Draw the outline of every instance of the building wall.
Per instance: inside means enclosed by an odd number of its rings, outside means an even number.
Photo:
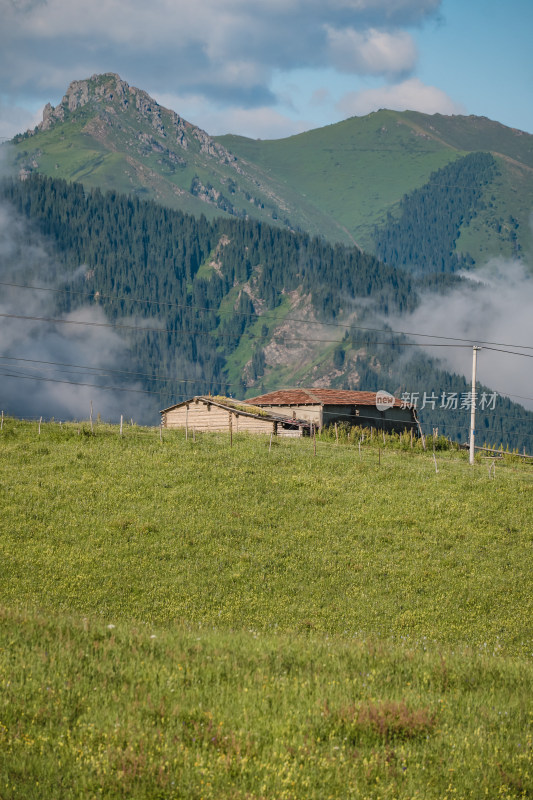
[[[230,426],[230,415],[233,433],[245,432],[270,434],[274,431],[275,424],[270,420],[262,420],[238,414],[208,403],[191,401],[188,406],[184,405],[168,411],[163,414],[163,426],[169,428],[187,428],[201,432],[209,432],[224,431],[229,432]]]
[[[323,422],[324,426],[336,423],[346,422],[352,425],[370,426],[387,430],[401,430],[412,427],[414,421],[410,410],[396,407],[381,411],[375,406],[328,406],[324,407]]]
[[[263,409],[291,418],[304,419],[315,424],[318,428],[332,424],[345,422],[352,425],[381,428],[385,430],[394,430],[401,431],[405,428],[413,427],[413,418],[409,409],[402,409],[398,407],[394,407],[382,412],[375,406],[357,406],[346,404],[320,406],[316,405],[286,406],[277,406],[261,405]]]

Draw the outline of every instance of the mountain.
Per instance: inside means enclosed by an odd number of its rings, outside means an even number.
[[[529,215],[533,206],[533,136],[482,117],[427,115],[415,112],[381,111],[280,140],[264,141],[229,135],[214,138],[111,73],[73,82],[58,107],[46,106],[42,123],[32,132],[15,137],[11,158],[21,174],[37,171],[47,175],[81,182],[87,187],[110,188],[156,200],[162,204],[211,219],[220,214],[263,221],[350,245],[358,245],[393,264],[426,270],[425,254],[417,239],[425,234],[416,228],[420,207],[433,203],[436,218],[448,217],[452,206],[462,205],[444,233],[432,237],[433,260],[449,272],[455,263],[481,264],[493,255],[515,256],[533,252]],[[408,254],[405,242],[398,242],[397,221],[409,236]],[[489,165],[468,158],[481,153],[490,158]]]
[[[463,285],[460,277],[438,272],[429,279],[382,263],[370,254],[260,222],[229,217],[198,218],[134,197],[33,174],[22,180],[8,180],[0,184],[2,252],[0,263],[0,338],[2,342],[0,395],[5,412],[24,417],[88,418],[90,398],[103,416],[116,418],[125,412],[126,397],[136,397],[128,415],[142,421],[156,422],[157,410],[194,394],[223,393],[243,398],[286,386],[316,386],[353,389],[385,389],[395,393],[438,393],[437,406],[421,414],[427,434],[438,425],[440,433],[465,442],[470,418],[467,410],[441,410],[440,393],[461,395],[470,389],[463,377],[446,372],[438,361],[419,352],[407,335],[392,332],[378,319],[419,308],[423,291],[433,290],[429,303],[439,304],[438,292]],[[499,395],[496,404],[478,414],[479,439],[491,443],[531,448],[533,414]]]
[[[304,226],[308,230],[335,239],[334,225],[341,225],[346,233],[345,240],[355,240],[365,249],[376,252],[376,226],[386,227],[388,215],[399,216],[403,199],[424,188],[431,194],[432,187],[440,182],[440,173],[471,153],[490,153],[496,165],[489,179],[484,176],[479,183],[481,193],[480,202],[469,220],[461,222],[457,228],[458,252],[469,252],[476,263],[483,262],[489,255],[515,255],[518,246],[529,253],[533,251],[529,218],[533,205],[533,136],[482,117],[427,115],[416,112],[381,110],[361,118],[354,117],[342,122],[285,139],[263,142],[230,135],[218,137],[218,141],[243,160],[277,178],[307,199],[330,221],[329,228],[320,231]],[[460,192],[464,185],[463,180],[458,184],[447,183],[449,197]]]
[[[289,191],[275,179],[267,178],[257,167],[250,173],[244,163],[201,129],[160,105],[144,91],[130,86],[114,72],[72,82],[59,106],[45,106],[42,122],[34,130],[15,137],[12,157],[18,172],[23,176],[36,171],[50,176],[81,182],[88,188],[98,187],[136,194],[167,206],[210,218],[223,214],[244,218],[249,216],[290,226],[289,216],[295,216],[300,199],[297,192],[291,200]]]
[[[259,142],[236,137],[212,137],[111,73],[72,83],[59,106],[46,108],[42,123],[5,148],[20,178],[2,186],[2,198],[29,222],[27,228],[15,219],[10,232],[28,231],[3,252],[20,255],[0,262],[4,283],[44,284],[58,292],[54,303],[32,300],[21,323],[5,322],[4,354],[33,359],[37,340],[41,361],[99,366],[108,341],[71,341],[71,354],[30,326],[30,319],[84,313],[97,325],[119,325],[118,334],[106,332],[130,372],[139,373],[143,392],[155,392],[160,401],[145,407],[147,416],[180,397],[211,390],[245,397],[288,385],[383,389],[395,392],[468,392],[468,382],[410,346],[405,335],[379,332],[387,318],[420,308],[424,292],[433,292],[426,304],[438,308],[436,295],[453,286],[462,290],[457,268],[481,264],[492,254],[520,257],[531,250],[528,218],[532,200],[532,137],[482,118],[430,116],[382,111],[276,142]],[[485,441],[531,448],[531,415],[500,396],[498,408],[479,421]],[[469,425],[464,412],[442,412],[436,407],[424,413],[423,422],[464,441]],[[40,238],[31,246],[33,231],[44,238],[47,264],[39,264]],[[8,320],[20,297],[3,306]]]

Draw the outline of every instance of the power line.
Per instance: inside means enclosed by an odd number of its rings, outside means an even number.
[[[11,356],[0,355],[0,359],[55,366],[56,366],[123,375],[138,377],[145,377],[155,381],[182,383],[203,383],[207,385],[223,385],[228,386],[235,385],[224,381],[208,381],[202,378],[194,379],[182,379],[158,376],[154,376],[149,373],[138,372],[101,367],[96,367],[84,365],[58,362],[24,358]],[[0,365],[0,369],[4,367],[4,365]]]
[[[377,423],[384,421],[374,416],[370,416],[361,414],[345,413],[336,414],[337,417],[342,417],[345,421],[362,419],[369,420],[373,420]],[[443,422],[442,425],[448,430],[464,430],[468,433],[468,421],[463,424],[455,423],[456,424]],[[420,424],[421,427],[433,427],[433,423],[426,422],[419,420],[418,423],[413,421],[405,422],[406,425],[414,426]],[[532,413],[532,418],[526,417],[516,418],[518,417],[504,417],[505,421],[530,421],[533,417]],[[491,428],[480,428],[480,433],[487,432],[502,434],[502,430]],[[514,434],[505,434],[507,435],[526,436],[533,439],[533,434],[523,434],[519,432]],[[456,411],[463,411],[467,412],[470,409],[456,409]],[[416,409],[417,412],[423,411],[423,409]]]
[[[513,351],[505,349],[497,348],[486,346],[484,344],[483,349],[491,350],[492,351],[506,353],[516,355],[522,355],[524,356],[533,358],[533,354],[523,353],[518,353],[515,351]]]
[[[79,382],[33,376],[6,373],[2,373],[3,377],[9,377],[17,379],[24,379],[42,382],[50,382],[76,386],[88,387],[104,391],[117,391],[133,393],[140,393],[160,396],[162,391],[155,391],[125,388],[127,387],[105,386],[83,382]],[[483,428],[479,430],[480,434],[494,433],[498,436],[509,435],[521,438],[533,439],[533,434],[529,434],[521,432],[507,433],[499,429],[489,428]],[[342,414],[341,416],[347,419],[374,421],[377,423],[382,421],[376,417],[360,414]],[[465,431],[468,435],[468,424],[455,424],[455,425],[443,423],[443,427],[447,430]],[[425,423],[420,421],[408,420],[404,422],[405,427],[423,427],[429,430],[429,423]],[[185,398],[185,395],[177,395],[177,397]],[[510,418],[511,422],[515,418]]]
[[[529,397],[513,394],[508,392],[504,392],[494,389],[494,391],[496,391],[498,395],[502,396],[511,397],[515,397],[521,399],[532,401],[533,401],[533,397]]]
[[[12,319],[47,322],[57,324],[64,324],[77,325],[101,328],[111,328],[119,330],[134,330],[172,334],[178,336],[197,336],[235,338],[230,334],[222,334],[209,331],[179,331],[167,328],[154,328],[146,326],[109,323],[42,317],[30,315],[20,315],[0,313],[0,317]],[[364,342],[358,342],[354,344],[369,345],[367,344],[384,345],[394,347],[427,347],[460,348],[470,349],[472,344],[467,344],[404,342],[377,341],[372,343]],[[293,342],[297,341],[327,344],[338,344],[338,339],[330,340],[319,338],[301,337],[288,337],[274,334],[273,338],[278,342],[282,337],[284,341]],[[487,348],[498,352],[502,352],[529,357],[533,358],[533,354],[523,353],[495,348]],[[382,331],[386,333],[393,333],[386,331]]]
[[[0,359],[5,360],[21,362],[31,364],[40,364],[48,366],[56,366],[89,371],[89,374],[100,373],[122,375],[136,377],[145,377],[151,380],[169,383],[182,383],[203,384],[207,386],[221,386],[228,387],[237,385],[223,380],[211,381],[202,378],[192,379],[183,379],[158,376],[153,376],[149,373],[144,373],[110,368],[68,363],[25,358],[13,356],[0,355]],[[530,421],[531,417],[511,417],[506,415],[505,420],[513,422]],[[342,414],[343,418],[360,418],[360,415],[348,414]],[[7,369],[12,365],[0,365],[0,370]],[[428,409],[428,411],[446,410],[439,407]],[[29,379],[31,376],[24,375],[21,373],[16,373],[20,377],[25,377]],[[14,374],[3,373],[6,377],[15,377]],[[487,411],[480,408],[480,413],[487,415]],[[417,409],[417,411],[424,412],[424,408]],[[469,410],[458,408],[454,411]],[[47,380],[41,377],[40,380]],[[499,391],[498,394],[503,395]]]
[[[2,373],[3,377],[8,377],[46,382],[51,382],[72,385],[91,387],[101,390],[123,391],[127,392],[160,395],[160,391],[157,392],[148,390],[134,389],[123,387],[119,387],[101,386],[97,384],[93,384],[84,382],[76,382],[44,377],[22,375],[18,374]]]
[[[475,343],[485,346],[489,349],[489,345],[500,347],[514,347],[527,350],[533,350],[533,346],[454,337],[408,331],[401,331],[385,328],[376,328],[336,322],[330,322],[290,317],[284,317],[283,321],[295,322],[307,325],[309,324],[353,330],[408,336],[430,339],[437,339],[454,342],[465,342],[470,346]],[[139,304],[163,306],[211,313],[217,316],[224,315],[238,316],[247,318],[266,319],[269,313],[276,313],[275,309],[268,310],[262,314],[240,312],[231,310],[221,311],[211,308],[188,304],[172,303],[164,301],[149,300],[128,296],[118,296],[98,293],[98,298],[103,298],[117,302],[125,301]],[[77,291],[66,289],[28,285],[0,281],[0,285],[9,287],[76,295],[95,299],[95,293]]]
[[[105,386],[84,382],[72,381],[26,375],[6,373],[2,373],[3,377],[32,380],[40,382],[48,382],[79,386],[90,387],[100,391],[117,391],[133,393],[141,393],[161,396],[162,391],[155,391],[132,389],[127,387]],[[493,434],[497,437],[507,436],[511,435],[521,438],[533,439],[533,435],[520,430],[512,432],[504,430],[503,425],[498,428],[480,427],[479,433],[484,435]],[[362,414],[356,415],[340,415],[347,421],[352,420],[356,422],[364,420],[375,422],[377,428],[380,420],[375,417]],[[445,431],[462,431],[468,436],[468,427],[466,423],[460,424],[453,424],[442,421],[442,426]],[[404,420],[405,427],[422,427],[428,430],[431,423],[422,421],[417,422]],[[505,422],[527,422],[529,418],[505,418]],[[174,395],[174,399],[187,397],[191,395]]]
[[[212,386],[232,386],[236,385],[223,380],[215,381],[209,381],[203,378],[191,379],[182,379],[159,376],[153,376],[148,373],[144,373],[110,368],[60,362],[24,358],[20,357],[0,355],[0,359],[20,362],[32,364],[40,364],[48,366],[56,366],[82,370],[88,370],[90,375],[98,372],[137,377],[146,377],[152,380],[170,383],[191,383],[196,384],[201,383]],[[529,421],[531,417],[511,417],[506,414],[505,421]],[[350,414],[342,414],[341,416],[345,418],[360,418],[360,415]],[[434,408],[428,408],[428,411],[432,411],[447,410],[438,406]],[[11,368],[11,365],[0,365],[0,370]],[[451,409],[458,412],[469,409],[462,408]],[[487,414],[487,410],[479,408],[481,414]],[[32,377],[20,373],[16,373],[20,377]],[[10,377],[17,377],[13,374],[1,373]],[[425,407],[416,410],[423,412]],[[46,378],[41,378],[41,380],[46,380]]]

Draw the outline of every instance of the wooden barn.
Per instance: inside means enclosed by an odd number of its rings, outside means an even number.
[[[224,397],[196,396],[191,399],[181,402],[161,411],[161,423],[164,428],[181,428],[191,432],[220,432],[237,433],[244,432],[256,434],[271,434],[279,436],[296,436],[309,435],[310,423],[292,415],[277,414],[250,404]]]
[[[274,391],[251,399],[247,402],[273,413],[304,419],[313,424],[319,429],[335,423],[344,423],[365,427],[372,427],[383,430],[401,432],[408,430],[419,431],[419,424],[414,407],[404,404],[398,399],[391,396],[383,397],[383,393],[317,388],[307,389],[298,388],[294,389]]]

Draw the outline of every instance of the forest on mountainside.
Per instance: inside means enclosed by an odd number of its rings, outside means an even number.
[[[403,197],[396,218],[389,212],[385,223],[381,226],[376,226],[374,236],[377,257],[392,266],[405,268],[418,273],[454,272],[472,266],[473,260],[468,254],[455,251],[462,226],[469,223],[483,205],[483,189],[492,182],[498,170],[496,159],[489,153],[479,152],[469,154],[434,172],[424,186]]]
[[[212,222],[159,206],[153,202],[97,189],[87,193],[81,185],[34,175],[23,181],[5,181],[1,195],[31,221],[51,244],[66,269],[65,291],[57,297],[58,312],[68,312],[89,301],[100,305],[111,320],[132,316],[156,321],[169,332],[165,335],[148,331],[132,333],[132,345],[137,361],[155,374],[163,371],[173,378],[200,379],[188,388],[198,392],[227,390],[224,366],[227,355],[232,352],[257,313],[278,308],[286,293],[297,289],[310,296],[312,305],[320,318],[333,320],[343,311],[343,305],[358,298],[370,298],[381,312],[409,310],[417,303],[412,278],[355,249],[333,246],[321,240],[251,221],[222,218]],[[223,313],[221,304],[229,299],[229,304]],[[246,388],[243,383],[237,393],[242,394]]]
[[[80,185],[33,175],[23,181],[9,180],[2,183],[0,197],[31,223],[30,229],[41,237],[59,265],[54,276],[35,267],[23,280],[53,288],[54,315],[65,314],[88,306],[100,308],[110,322],[124,327],[119,333],[127,340],[132,362],[126,366],[142,374],[142,386],[156,394],[159,409],[193,394],[222,393],[243,398],[264,389],[269,369],[263,350],[276,335],[276,327],[290,311],[289,292],[309,298],[310,310],[318,321],[345,324],[357,307],[357,326],[375,327],[371,315],[407,312],[417,307],[421,290],[442,291],[462,280],[456,275],[436,271],[419,276],[383,263],[363,252],[254,221],[225,218],[209,221],[116,192],[87,191]],[[390,334],[385,337],[360,330],[348,331],[333,350],[326,340],[322,346],[336,375],[330,384],[339,388],[421,392],[433,386],[465,393],[469,389],[464,378],[444,372],[435,361],[422,354],[413,359],[400,359],[402,339]],[[533,416],[501,397],[497,411],[479,420],[488,442],[506,441],[529,448]],[[454,438],[464,439],[465,415],[437,409],[424,413],[424,420]],[[342,365],[356,354],[357,383],[347,378]],[[228,375],[228,358],[238,359],[238,377]],[[237,350],[246,339],[247,347]],[[309,372],[303,382],[309,384]]]

